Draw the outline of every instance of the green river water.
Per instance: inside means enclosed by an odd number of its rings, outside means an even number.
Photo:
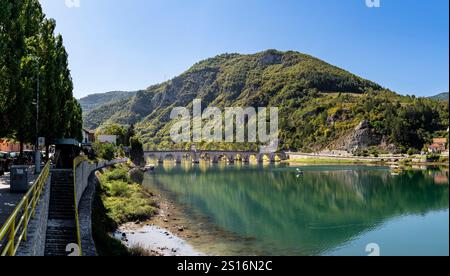
[[[275,166],[205,165],[193,166],[159,166],[154,173],[146,175],[144,184],[165,194],[183,209],[190,222],[189,227],[201,234],[202,238],[189,241],[199,251],[214,255],[366,255],[367,244],[377,244],[381,255],[449,255],[449,198],[448,169],[423,169],[410,170],[399,176],[393,176],[388,168],[363,166],[302,166],[303,175],[298,175],[298,168],[282,165]]]

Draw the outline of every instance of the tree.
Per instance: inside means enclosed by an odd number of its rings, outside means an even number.
[[[1,122],[0,133],[1,136],[12,136],[15,124],[13,121],[22,119],[22,115],[27,115],[22,113],[18,112],[17,104],[21,101],[20,94],[17,92],[20,91],[20,69],[21,61],[25,51],[25,38],[23,32],[23,25],[21,21],[21,15],[25,1],[23,0],[2,0],[0,3],[0,44],[0,81],[0,124]]]
[[[128,127],[125,137],[125,141],[124,146],[130,146],[130,139],[135,136],[136,132],[135,134],[135,129],[133,124],[132,124]]]
[[[81,139],[81,131],[82,123],[81,108],[73,97],[73,86],[68,65],[68,56],[63,44],[61,35],[55,37],[54,32],[56,24],[54,20],[45,18],[38,0],[1,0],[0,6],[0,137],[13,138],[19,141],[21,145],[25,143],[34,143],[36,139],[36,109],[32,102],[37,100],[36,93],[39,85],[39,116],[38,135],[46,137],[47,147],[57,138],[70,137]]]
[[[132,162],[137,165],[139,166],[145,163],[144,156],[143,145],[139,138],[137,137],[132,137],[130,140],[131,147],[131,151],[130,153]]]
[[[117,136],[117,144],[120,145],[125,145],[126,143],[126,135],[127,131],[124,126],[117,124],[107,124],[98,129],[97,128],[96,134],[99,135],[113,135]]]

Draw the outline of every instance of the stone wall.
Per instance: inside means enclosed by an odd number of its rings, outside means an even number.
[[[97,256],[97,253],[95,245],[92,234],[92,207],[98,180],[94,173],[92,173],[88,181],[88,185],[82,197],[78,207],[79,220],[80,224],[80,228],[81,244],[83,256]]]

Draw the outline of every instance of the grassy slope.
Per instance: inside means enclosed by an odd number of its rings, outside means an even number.
[[[108,170],[99,176],[100,184],[94,201],[93,216],[93,235],[99,256],[128,256],[134,254],[127,249],[121,242],[111,237],[110,233],[116,231],[119,225],[128,222],[133,222],[137,220],[144,220],[148,219],[156,213],[157,209],[155,202],[151,199],[151,195],[146,189],[130,180],[127,172],[131,169],[126,165],[118,165],[114,168]]]

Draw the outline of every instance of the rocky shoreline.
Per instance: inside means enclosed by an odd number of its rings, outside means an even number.
[[[206,255],[196,250],[187,240],[201,237],[188,227],[189,223],[182,212],[171,202],[159,194],[154,196],[154,200],[158,202],[159,208],[158,214],[149,220],[144,222],[134,222],[121,225],[114,235],[114,237],[120,240],[131,250],[135,249],[144,250],[148,256],[202,256]]]

